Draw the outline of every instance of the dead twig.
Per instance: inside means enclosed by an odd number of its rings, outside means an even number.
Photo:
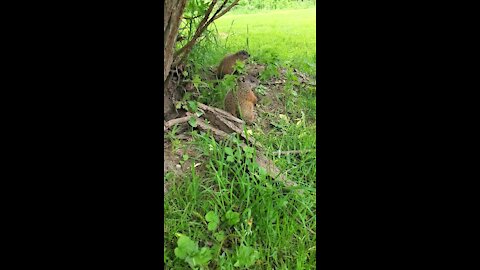
[[[281,81],[270,82],[266,82],[265,84],[270,85],[280,84],[284,84],[287,82],[285,80],[281,80]]]
[[[221,115],[225,118],[229,120],[240,124],[244,124],[245,122],[242,120],[236,117],[225,111],[218,108],[208,106],[199,102],[197,102],[198,107],[204,110],[207,110],[213,113],[216,113]]]
[[[199,118],[195,115],[194,115],[189,112],[187,112],[187,116],[192,116],[196,117],[196,120],[197,126],[206,131],[212,131],[215,138],[220,139],[220,140],[225,138],[228,137],[228,133],[225,132],[210,125],[206,123],[200,118]]]
[[[214,120],[218,120],[224,124],[230,129],[235,132],[241,135],[245,139],[252,143],[254,145],[260,147],[264,147],[259,143],[252,137],[246,135],[243,126],[245,122],[242,120],[219,108],[211,107],[201,103],[197,103],[198,107],[203,110],[211,112],[216,119],[208,119],[212,121]],[[204,115],[208,118],[208,115]]]
[[[171,127],[177,124],[185,123],[186,122],[190,119],[190,116],[184,116],[186,117],[177,118],[170,120],[167,122],[164,121],[164,131],[165,131]]]
[[[307,149],[305,150],[298,150],[282,151],[276,151],[273,153],[280,155],[278,156],[282,155],[297,154],[301,154],[314,151],[316,150],[312,149]]]

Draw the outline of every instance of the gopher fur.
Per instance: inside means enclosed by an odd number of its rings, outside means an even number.
[[[255,118],[254,111],[254,106],[257,102],[257,98],[252,90],[259,84],[259,80],[252,76],[242,76],[238,78],[238,84],[237,89],[234,93],[231,89],[227,94],[224,101],[225,105],[225,110],[237,117],[239,117],[246,121],[248,124],[252,124]]]
[[[227,74],[232,74],[234,71],[234,67],[237,60],[242,61],[243,61],[247,60],[250,56],[247,51],[243,50],[240,51],[234,54],[228,55],[223,59],[218,67],[217,74],[218,78],[221,79]]]

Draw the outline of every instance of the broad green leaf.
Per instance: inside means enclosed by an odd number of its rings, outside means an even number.
[[[248,267],[254,264],[256,259],[258,258],[258,252],[253,249],[252,247],[244,246],[242,245],[237,251],[237,260],[235,264],[233,265],[236,267]]]
[[[205,219],[209,222],[208,226],[208,230],[211,231],[217,230],[216,229],[220,221],[218,216],[214,211],[210,211],[205,215]]]
[[[205,215],[205,219],[210,222],[219,222],[219,218],[217,214],[213,211],[210,211]]]
[[[233,225],[237,224],[240,220],[239,215],[240,217],[239,213],[234,212],[231,210],[229,210],[226,214],[225,216],[229,225]]]
[[[197,102],[193,101],[188,101],[188,104],[189,108],[192,112],[196,112],[197,110]]]
[[[191,117],[188,122],[192,127],[196,127],[197,126],[197,122],[195,117]]]
[[[201,265],[206,265],[211,259],[212,257],[210,248],[204,247],[200,250],[200,253],[194,257],[200,266]]]
[[[185,259],[187,256],[195,254],[198,250],[198,244],[193,241],[188,237],[183,235],[181,236],[180,236],[177,242],[177,248],[175,248],[174,252],[177,257],[181,259]]]
[[[215,237],[217,241],[221,242],[221,241],[225,239],[225,235],[224,231],[220,231],[220,232],[214,234]]]
[[[208,230],[211,231],[215,231],[218,226],[218,223],[216,222],[212,222],[208,223]]]
[[[225,147],[225,153],[227,153],[229,155],[233,155],[233,149],[229,147]]]

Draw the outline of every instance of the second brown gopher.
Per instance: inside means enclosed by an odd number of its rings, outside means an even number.
[[[244,61],[250,57],[250,56],[247,51],[243,50],[240,51],[234,54],[228,55],[223,59],[218,67],[217,74],[218,78],[220,79],[224,77],[224,75],[228,74],[232,74],[234,71],[234,67],[237,60],[242,61]]]
[[[230,90],[227,94],[224,101],[225,105],[225,110],[235,116],[243,119],[249,124],[253,123],[255,117],[254,114],[254,106],[257,102],[257,98],[252,90],[259,85],[259,80],[252,76],[248,75],[239,77],[237,81],[238,83],[236,91]]]

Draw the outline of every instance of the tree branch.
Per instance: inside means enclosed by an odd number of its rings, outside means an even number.
[[[215,17],[212,19],[215,20],[221,17],[222,16],[232,8],[236,5],[238,4],[239,0],[236,0],[236,1],[232,3],[232,4],[219,14]]]
[[[201,32],[200,31],[205,23],[206,23],[217,1],[218,0],[213,0],[209,7],[208,8],[203,19],[202,20],[199,24],[195,32],[194,36],[187,44],[174,54],[174,58],[176,58],[181,54],[184,52],[195,43],[196,39],[200,36]],[[175,63],[177,63],[178,64],[176,60]]]
[[[221,17],[233,7],[238,4],[239,0],[236,0],[226,8],[227,9],[222,10],[225,6],[228,0],[225,0],[219,8],[209,20],[208,19],[213,8],[217,1],[213,0],[211,5],[209,7],[205,16],[202,20],[198,26],[194,36],[186,45],[176,52],[174,56],[175,60],[173,65],[177,65],[185,60],[188,54],[192,50],[193,46],[197,41],[198,37],[202,34],[213,21]]]

